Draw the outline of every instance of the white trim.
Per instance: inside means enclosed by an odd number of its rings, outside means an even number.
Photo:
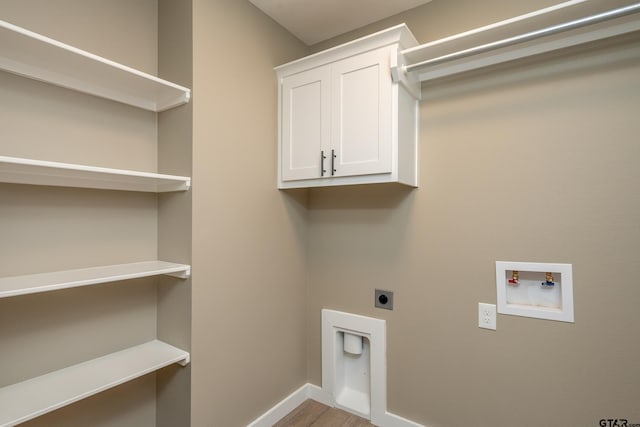
[[[309,398],[309,388],[310,384],[305,384],[292,393],[262,415],[249,424],[247,427],[272,427],[277,422],[283,418],[306,400]]]
[[[386,324],[385,320],[332,310],[322,309],[322,378],[323,388],[334,402],[332,406],[341,406],[336,404],[336,392],[335,387],[336,375],[337,353],[335,336],[337,331],[350,331],[368,338],[370,343],[370,409],[369,414],[357,414],[365,417],[369,417],[372,423],[380,425],[380,420],[386,412],[387,395],[386,370]],[[341,407],[347,411],[354,412],[353,408]]]
[[[299,388],[249,424],[246,427],[271,427],[287,415],[306,400],[311,399],[330,407],[334,407],[330,395],[323,389],[311,383],[307,383]],[[425,426],[388,412],[383,412],[376,424],[381,427],[425,427]]]
[[[328,406],[334,407],[330,394],[320,387],[313,384],[307,383],[307,394],[308,398]]]
[[[391,413],[386,411],[381,418],[378,425],[381,427],[427,427],[423,425]]]
[[[274,68],[279,79],[285,76],[298,73],[314,67],[341,60],[345,58],[379,48],[398,44],[400,49],[405,49],[418,47],[418,42],[406,24],[403,23],[392,27],[322,51],[281,65]]]

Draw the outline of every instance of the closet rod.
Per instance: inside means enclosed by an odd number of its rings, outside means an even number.
[[[630,5],[571,21],[545,28],[474,47],[455,52],[413,64],[404,66],[404,71],[408,73],[416,70],[475,55],[525,42],[571,30],[632,14],[640,11],[640,3],[636,3]]]

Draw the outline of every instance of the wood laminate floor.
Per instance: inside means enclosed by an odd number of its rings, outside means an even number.
[[[376,427],[367,420],[339,409],[329,407],[313,400],[307,400],[299,406],[272,427],[369,427]]]

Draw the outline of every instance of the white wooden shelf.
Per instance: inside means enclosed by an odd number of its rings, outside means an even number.
[[[0,156],[0,182],[10,183],[40,185],[102,189],[132,191],[155,192],[187,191],[190,187],[191,181],[189,177],[107,168],[11,157]]]
[[[561,49],[568,48],[633,32],[640,30],[640,9],[638,3],[629,5],[627,0],[610,0],[606,2],[587,0],[571,0],[502,21],[401,51],[400,55],[401,59],[399,66],[413,78],[423,82],[432,80]],[[393,70],[394,75],[403,75],[399,70]]]
[[[0,69],[26,77],[96,96],[113,100],[151,111],[162,111],[189,102],[191,90],[181,86],[71,46],[4,21],[0,21]]]
[[[0,298],[52,291],[62,289],[106,283],[137,278],[161,275],[170,275],[186,279],[190,274],[190,266],[162,261],[140,262],[61,271],[28,275],[5,277],[0,277]]]
[[[37,377],[18,383],[0,388],[0,427],[14,426],[137,378],[175,363],[185,366],[190,360],[190,353],[157,340],[149,342]]]

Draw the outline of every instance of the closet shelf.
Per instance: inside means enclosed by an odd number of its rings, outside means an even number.
[[[532,56],[581,45],[587,43],[622,35],[640,30],[640,3],[630,4],[625,0],[602,2],[583,0],[570,0],[555,5],[502,21],[407,49],[400,52],[398,63],[392,71],[397,80],[400,76],[424,82]],[[613,9],[617,4],[621,7]]]
[[[0,21],[0,69],[26,77],[96,96],[113,100],[151,111],[163,111],[188,102],[191,94],[190,89],[181,86],[60,42],[4,21]]]
[[[184,366],[191,360],[189,353],[158,340],[148,342],[37,377],[18,383],[0,388],[0,427],[14,426],[119,385],[160,369],[174,363]]]
[[[137,278],[161,275],[169,275],[186,279],[190,274],[190,266],[186,265],[155,260],[151,261],[121,264],[36,274],[7,277],[0,277],[0,298],[52,291],[62,289],[106,283]]]
[[[102,189],[147,192],[156,192],[187,191],[190,187],[191,181],[189,177],[107,168],[20,158],[0,156],[0,182],[24,184]]]

